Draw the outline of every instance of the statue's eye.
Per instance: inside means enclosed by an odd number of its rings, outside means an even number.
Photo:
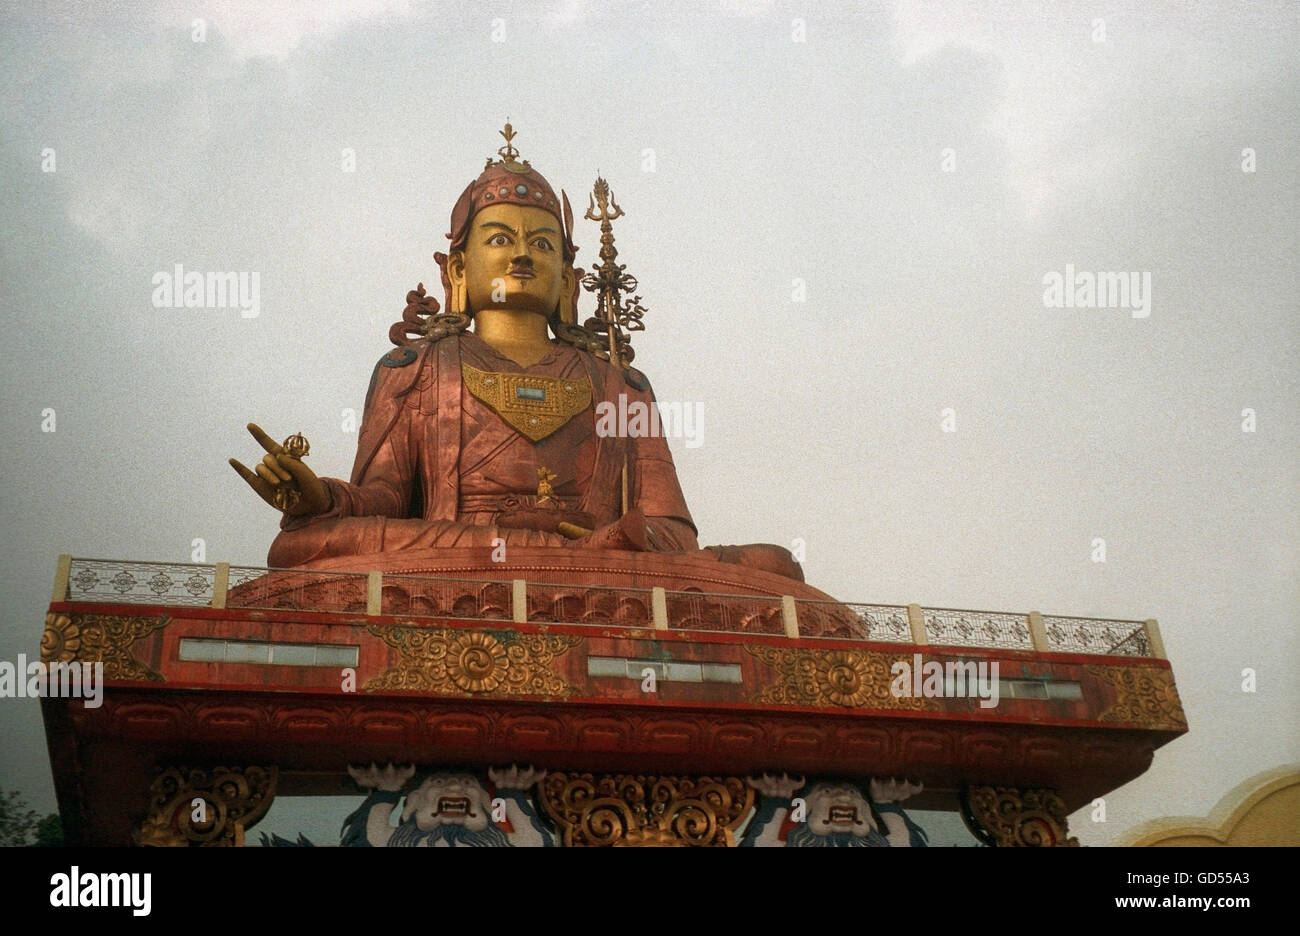
[[[549,239],[542,237],[538,237],[533,242],[534,246],[544,251],[550,251],[554,249]]]
[[[490,238],[487,243],[490,246],[500,247],[509,245],[509,240],[508,236],[502,233],[499,233]]]

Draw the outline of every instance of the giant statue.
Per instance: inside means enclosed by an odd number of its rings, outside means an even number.
[[[577,323],[585,271],[574,267],[573,212],[565,192],[559,193],[513,147],[513,129],[506,124],[506,144],[459,197],[451,214],[448,252],[433,255],[440,269],[445,307],[420,286],[409,293],[405,315],[388,336],[397,348],[381,357],[371,377],[351,480],[318,477],[302,459],[308,445],[300,435],[279,443],[253,423],[247,427],[267,453],[253,470],[231,458],[232,466],[264,501],[282,511],[281,530],[269,550],[268,565],[287,569],[343,557],[447,547],[533,547],[675,553],[749,566],[803,581],[802,571],[787,549],[768,544],[700,548],[666,440],[661,433],[602,431],[596,410],[602,401],[645,412],[656,399],[646,377],[631,365],[631,348],[613,315]],[[621,213],[601,179],[587,217],[602,221],[602,267],[584,279],[592,291],[603,277],[602,303],[618,302],[612,286],[622,275],[608,222]],[[639,319],[639,296],[631,313]]]

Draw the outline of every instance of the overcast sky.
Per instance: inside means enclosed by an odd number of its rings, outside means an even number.
[[[243,424],[308,435],[318,473],[347,477],[357,445],[341,414],[361,407],[370,373],[416,281],[433,285],[452,203],[501,143],[496,131],[510,117],[520,152],[581,210],[599,168],[624,210],[617,243],[649,309],[636,357],[662,401],[694,402],[703,412],[703,445],[671,445],[702,543],[805,542],[807,580],[842,599],[1159,620],[1192,731],[1156,753],[1151,771],[1109,797],[1108,823],[1071,820],[1085,844],[1103,844],[1157,815],[1203,815],[1240,780],[1300,758],[1297,430],[1297,8],[1293,3],[1098,4],[770,3],[406,3],[371,0],[285,6],[258,3],[8,4],[0,15],[0,168],[5,186],[0,292],[4,359],[0,424],[4,533],[0,540],[0,660],[36,654],[57,555],[187,561],[198,537],[209,559],[262,565],[278,519],[224,463],[260,455]],[[0,789],[19,789],[42,812],[55,807],[37,704],[0,699]],[[230,308],[155,308],[153,277],[179,263],[189,270],[259,273],[259,315]],[[1075,271],[1150,273],[1149,315],[1126,308],[1048,308],[1043,278]],[[578,222],[579,263],[595,261],[597,225]],[[1258,692],[1241,692],[1244,668],[1257,670]],[[56,432],[42,432],[44,410],[56,411]]]

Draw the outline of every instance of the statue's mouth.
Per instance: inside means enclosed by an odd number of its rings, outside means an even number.
[[[522,279],[532,279],[536,278],[536,273],[530,268],[518,266],[510,268],[509,275]]]
[[[456,797],[440,796],[437,801],[434,816],[444,815],[466,817],[473,817],[469,797]]]
[[[845,806],[830,806],[828,813],[828,824],[838,824],[847,823],[857,825],[859,822],[856,808]]]

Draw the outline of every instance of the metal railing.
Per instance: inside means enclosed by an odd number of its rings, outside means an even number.
[[[782,597],[721,594],[688,590],[665,592],[668,628],[708,631],[759,633],[780,635],[785,632]]]
[[[1092,654],[1138,656],[1151,656],[1149,639],[1143,622],[1124,621],[1089,618],[1044,615],[1042,619],[1049,645],[1053,651]]]
[[[950,646],[989,647],[1018,650],[1034,650],[1028,615],[955,609],[923,609],[924,625],[928,643]]]
[[[474,620],[652,627],[656,629],[765,634],[905,644],[1120,656],[1165,658],[1157,622],[999,612],[831,601],[780,596],[742,595],[609,586],[429,577],[414,575],[262,568],[258,567],[92,559],[60,556],[53,601],[396,615]]]
[[[806,599],[796,599],[801,635],[897,643],[913,643],[907,606],[821,601]]]
[[[211,603],[214,587],[215,566],[192,564],[73,559],[68,583],[70,600],[173,605],[205,606]]]

